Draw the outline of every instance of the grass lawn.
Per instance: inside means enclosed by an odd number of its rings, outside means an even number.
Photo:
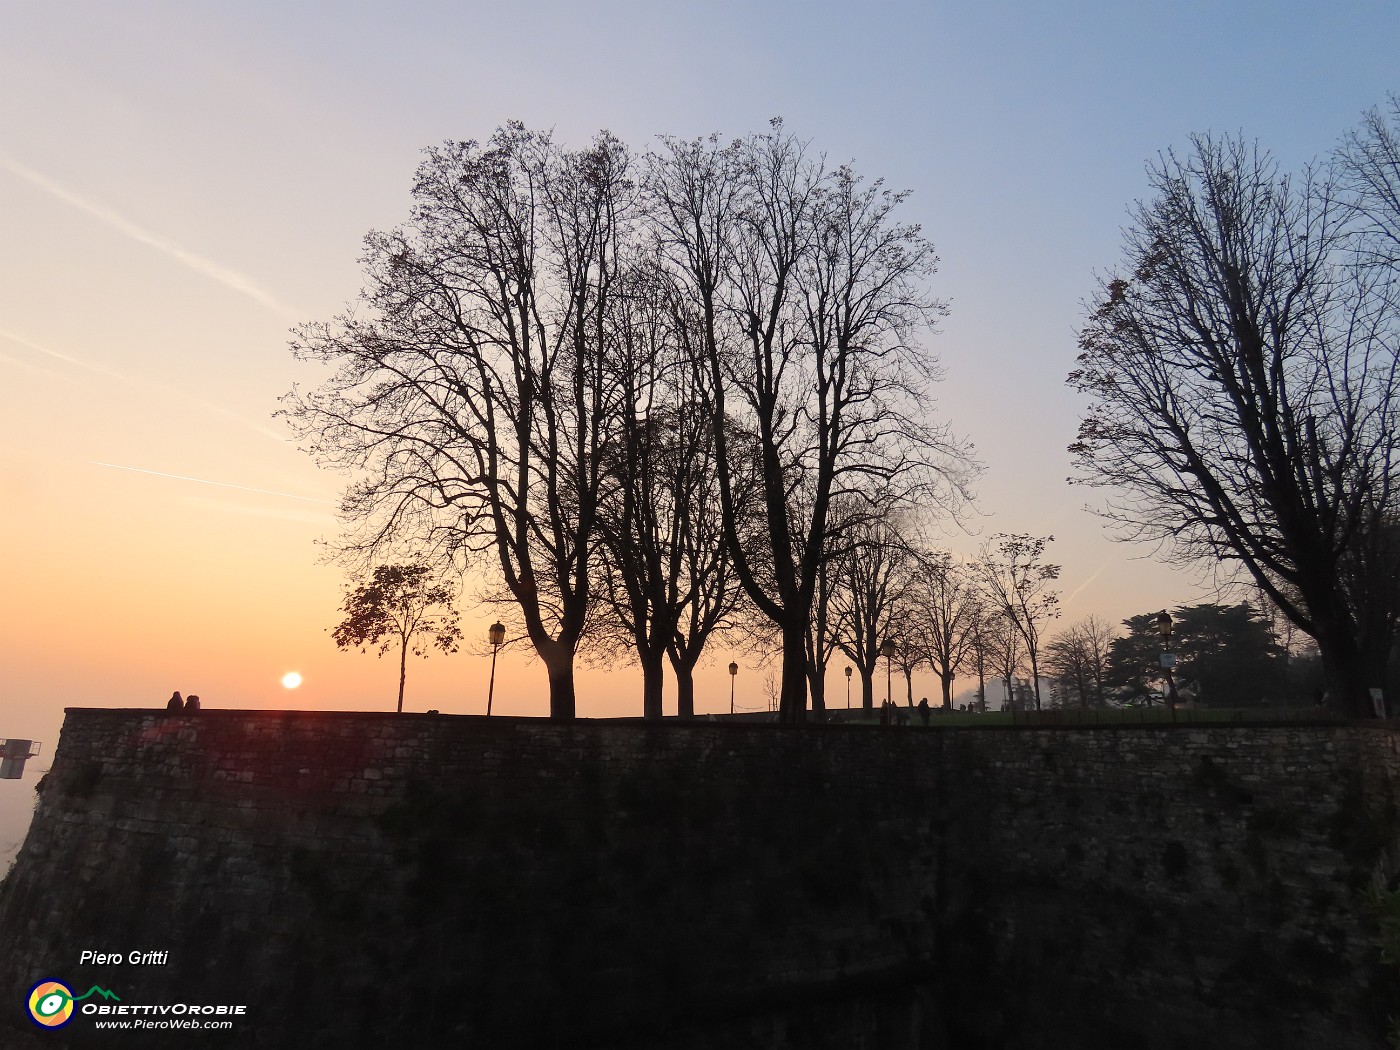
[[[1166,706],[1122,708],[1067,708],[1015,713],[1004,711],[977,713],[951,711],[942,714],[936,708],[930,718],[930,727],[945,726],[1088,725],[1277,723],[1282,722],[1336,722],[1344,720],[1332,712],[1312,705],[1297,706],[1230,708],[1204,707],[1178,707],[1174,715]],[[878,712],[870,716],[844,720],[860,724],[879,724]],[[910,727],[923,728],[916,710],[911,715]]]

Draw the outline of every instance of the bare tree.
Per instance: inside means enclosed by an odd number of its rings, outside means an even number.
[[[1358,219],[1356,248],[1364,264],[1390,270],[1392,278],[1400,264],[1400,94],[1391,94],[1386,108],[1376,107],[1366,113],[1360,126],[1348,134],[1333,160],[1343,203],[1354,209]]]
[[[1386,268],[1352,265],[1351,208],[1340,204],[1343,189],[1309,173],[1298,183],[1280,174],[1268,154],[1241,141],[1198,136],[1185,158],[1168,153],[1149,169],[1153,197],[1137,207],[1126,232],[1122,269],[1102,282],[1099,302],[1081,333],[1079,365],[1069,382],[1092,399],[1071,450],[1084,483],[1114,487],[1119,494],[1103,511],[1126,538],[1156,540],[1170,558],[1213,559],[1242,567],[1285,615],[1317,641],[1331,693],[1355,715],[1371,711],[1368,687],[1381,684],[1400,606],[1400,549],[1395,498],[1400,429],[1393,276]]]
[[[926,661],[925,651],[916,638],[911,637],[908,633],[901,632],[893,637],[894,645],[893,660],[904,680],[906,689],[906,707],[914,707],[912,680],[913,673]]]
[[[615,301],[610,333],[618,348],[608,356],[622,405],[608,467],[609,482],[601,517],[610,604],[632,641],[644,671],[644,715],[650,719],[662,716],[662,665],[668,656],[677,679],[677,714],[685,719],[694,715],[693,670],[710,635],[736,611],[742,594],[730,567],[719,496],[714,450],[715,425],[698,386],[705,378],[696,356],[696,317],[669,278],[654,262],[636,265]]]
[[[814,593],[813,612],[808,626],[806,642],[808,687],[813,714],[819,720],[825,719],[825,675],[831,656],[839,647],[840,617],[833,612],[832,599],[839,582],[839,574],[834,571],[830,561],[823,561],[818,570],[817,585]]]
[[[899,649],[902,626],[896,623],[896,613],[910,584],[911,550],[889,521],[865,520],[856,528],[846,533],[847,545],[834,565],[835,584],[831,597],[837,644],[856,668],[861,678],[862,709],[873,711],[874,677],[886,641],[893,642]]]
[[[366,581],[353,586],[347,591],[342,608],[346,618],[332,630],[332,638],[340,649],[377,647],[381,656],[396,645],[401,650],[396,711],[402,714],[406,677],[406,659],[410,651],[417,656],[426,656],[429,648],[436,648],[445,653],[456,652],[461,635],[456,611],[452,607],[456,595],[437,578],[429,565],[376,565]]]
[[[984,604],[978,603],[973,610],[968,639],[969,669],[975,669],[978,684],[976,696],[976,710],[983,712],[987,711],[986,696],[986,672],[991,662],[990,618]]]
[[[1046,669],[1059,684],[1062,694],[1073,697],[1081,707],[1104,706],[1111,643],[1115,637],[1112,627],[1093,615],[1072,625],[1049,640],[1044,651]]]
[[[981,636],[986,647],[986,655],[990,666],[1003,685],[1004,693],[1004,707],[1013,707],[1016,702],[1016,677],[1024,665],[1025,653],[1023,638],[1015,623],[1003,610],[989,611],[984,619]]]
[[[603,359],[620,249],[630,220],[629,156],[623,144],[603,133],[584,151],[568,152],[544,135],[510,123],[484,144],[458,141],[429,151],[416,176],[412,217],[406,227],[366,237],[364,310],[300,329],[292,346],[301,358],[337,365],[339,371],[316,392],[288,395],[286,415],[320,461],[361,475],[344,498],[344,512],[360,529],[358,544],[370,550],[410,537],[427,549],[490,553],[549,677],[551,716],[571,719],[575,714],[574,659],[594,605],[596,526],[609,424],[619,410]]]
[[[1025,657],[1029,661],[1036,709],[1041,707],[1039,660],[1041,636],[1045,622],[1059,616],[1058,593],[1049,586],[1059,577],[1060,567],[1043,561],[1044,552],[1054,536],[1036,537],[1025,534],[997,534],[983,547],[978,565],[984,600],[1013,626],[1021,640]]]
[[[913,617],[918,624],[924,657],[940,681],[943,707],[951,710],[954,679],[957,674],[974,655],[983,602],[976,580],[948,554],[939,552],[921,557],[916,571],[915,596]]]
[[[878,490],[881,507],[896,503],[918,489],[940,486],[952,498],[965,496],[966,455],[946,431],[922,422],[928,384],[936,373],[913,339],[942,308],[921,290],[937,259],[916,227],[896,224],[893,214],[904,196],[862,182],[849,168],[832,169],[776,123],[771,131],[723,147],[717,140],[665,142],[648,179],[665,253],[701,311],[713,416],[725,422],[716,437],[722,500],[735,571],[753,603],[781,635],[783,656],[780,718],[800,722],[806,711],[809,630],[822,564],[831,556],[832,503]],[[762,488],[754,504],[763,519],[760,550],[738,544],[730,425],[756,436]]]

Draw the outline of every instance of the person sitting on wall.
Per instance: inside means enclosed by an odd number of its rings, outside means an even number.
[[[184,702],[182,699],[181,694],[178,690],[174,691],[166,706],[167,712],[181,712],[184,708]]]
[[[928,726],[930,718],[930,706],[926,697],[923,697],[918,705],[918,709],[919,715],[924,726]]]
[[[198,712],[200,709],[200,698],[196,695],[190,695],[185,702],[184,710],[187,712]]]

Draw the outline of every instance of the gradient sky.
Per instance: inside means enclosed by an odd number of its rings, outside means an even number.
[[[0,544],[8,559],[0,628],[0,735],[43,739],[46,752],[22,782],[0,782],[0,861],[19,838],[66,705],[158,706],[175,687],[222,707],[382,708],[394,702],[394,661],[338,652],[329,639],[344,578],[320,560],[316,538],[335,535],[334,502],[343,479],[319,471],[271,417],[280,394],[321,374],[290,359],[287,328],[332,315],[358,291],[361,236],[404,219],[420,150],[448,138],[481,138],[512,117],[581,145],[602,127],[642,150],[654,134],[748,133],[776,115],[830,156],[914,192],[904,215],[923,224],[943,260],[932,289],[953,311],[931,343],[947,370],[937,409],[976,444],[986,467],[973,531],[1055,534],[1068,622],[1094,612],[1112,621],[1207,594],[1194,575],[1111,541],[1082,506],[1095,495],[1064,485],[1080,402],[1064,385],[1093,276],[1115,264],[1128,204],[1143,193],[1145,160],[1203,130],[1256,136],[1291,169],[1327,152],[1364,111],[1395,90],[1400,5],[1388,2],[932,3],[629,2],[317,4],[0,0]],[[488,660],[477,651],[413,664],[407,687],[411,710],[483,711]],[[640,676],[594,669],[582,672],[578,707],[583,715],[639,713]],[[540,715],[548,708],[542,667],[503,652],[495,710]],[[728,707],[727,652],[717,652],[697,682],[700,711]],[[760,706],[764,671],[746,667],[739,681],[740,706]],[[491,617],[466,609],[467,630],[478,637]],[[293,668],[306,677],[295,694],[278,683]],[[950,545],[970,553],[981,540],[955,532]]]

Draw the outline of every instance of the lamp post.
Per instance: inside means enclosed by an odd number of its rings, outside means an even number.
[[[852,667],[848,665],[845,668],[844,672],[846,680],[846,706],[849,711],[851,706],[850,699],[850,690],[853,671]]]
[[[735,711],[734,689],[735,681],[739,668],[737,662],[731,662],[727,668],[731,677],[731,701],[730,714],[733,715]]]
[[[498,621],[489,626],[489,639],[493,647],[493,651],[488,698],[487,717],[491,716],[494,688],[494,676],[498,651],[505,638],[505,626]]]
[[[1162,653],[1161,664],[1166,674],[1168,687],[1168,702],[1171,710],[1172,720],[1176,719],[1177,692],[1174,680],[1173,667],[1175,660],[1174,654],[1170,652],[1170,646],[1173,623],[1171,616],[1164,609],[1156,618],[1156,625],[1162,640]]]
[[[891,689],[892,673],[891,671],[892,659],[896,652],[896,642],[891,638],[887,637],[881,648],[880,653],[886,658],[887,664],[887,708],[892,702],[892,693]]]

